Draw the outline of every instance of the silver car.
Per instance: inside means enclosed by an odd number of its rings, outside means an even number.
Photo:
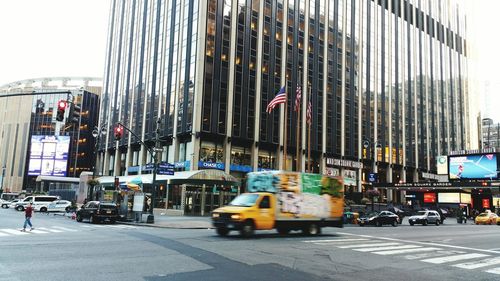
[[[409,220],[410,225],[419,224],[425,225],[430,224],[435,224],[437,227],[441,222],[441,218],[440,214],[436,211],[430,210],[422,210],[424,211],[420,211],[415,215],[410,217]]]

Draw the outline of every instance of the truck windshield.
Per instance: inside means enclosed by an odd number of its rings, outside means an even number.
[[[259,196],[257,195],[259,194],[242,194],[237,197],[232,201],[228,204],[231,206],[240,206],[249,207],[254,205]]]

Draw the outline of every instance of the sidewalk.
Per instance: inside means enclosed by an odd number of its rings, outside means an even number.
[[[152,227],[166,228],[177,229],[212,229],[211,218],[204,216],[205,217],[197,216],[175,216],[159,215],[155,215],[154,219],[154,223],[147,223],[125,222],[116,222],[121,224],[134,225]]]

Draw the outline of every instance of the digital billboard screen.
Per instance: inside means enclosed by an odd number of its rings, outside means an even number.
[[[31,138],[31,144],[30,157],[28,171],[28,175],[33,176],[43,175],[54,176],[66,176],[68,158],[70,142],[70,136],[33,135]]]
[[[436,203],[436,193],[424,193],[424,198],[423,196],[424,203]]]
[[[497,159],[497,155],[492,153],[486,154],[479,154],[465,155],[449,156],[448,167],[449,180],[472,179],[478,180],[483,179],[498,179],[497,168],[498,170]]]

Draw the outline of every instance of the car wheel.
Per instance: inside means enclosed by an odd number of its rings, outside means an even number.
[[[80,214],[77,214],[76,219],[77,222],[82,222],[82,218]]]
[[[422,225],[425,226],[428,224],[427,220],[424,220]]]
[[[392,223],[392,226],[395,227],[399,224],[397,222],[395,219]]]
[[[40,212],[47,212],[47,208],[46,207],[42,207],[41,209],[40,207]]]
[[[240,231],[241,236],[242,236],[246,238],[253,236],[254,232],[255,229],[254,224],[251,220],[249,220],[245,222]]]
[[[410,225],[413,226],[415,224],[412,222],[410,222]]]
[[[23,206],[19,206],[15,209],[18,211],[24,211],[24,207]]]
[[[7,205],[5,204],[4,203],[1,207],[5,209],[6,207],[7,209]]]
[[[65,210],[65,212],[69,212],[70,208],[71,207],[66,207]]]
[[[436,220],[435,225],[438,226],[440,225],[440,221],[438,220]]]
[[[216,229],[216,233],[220,236],[227,236],[229,232],[229,229],[225,227],[217,227]]]
[[[303,230],[303,233],[306,235],[317,235],[321,233],[321,229],[318,224],[314,223],[313,223],[306,225]]]
[[[379,221],[377,221],[376,224],[377,227],[381,227],[382,225],[383,224]]]
[[[92,224],[98,223],[97,222],[97,221],[92,214],[89,218],[89,222]]]

